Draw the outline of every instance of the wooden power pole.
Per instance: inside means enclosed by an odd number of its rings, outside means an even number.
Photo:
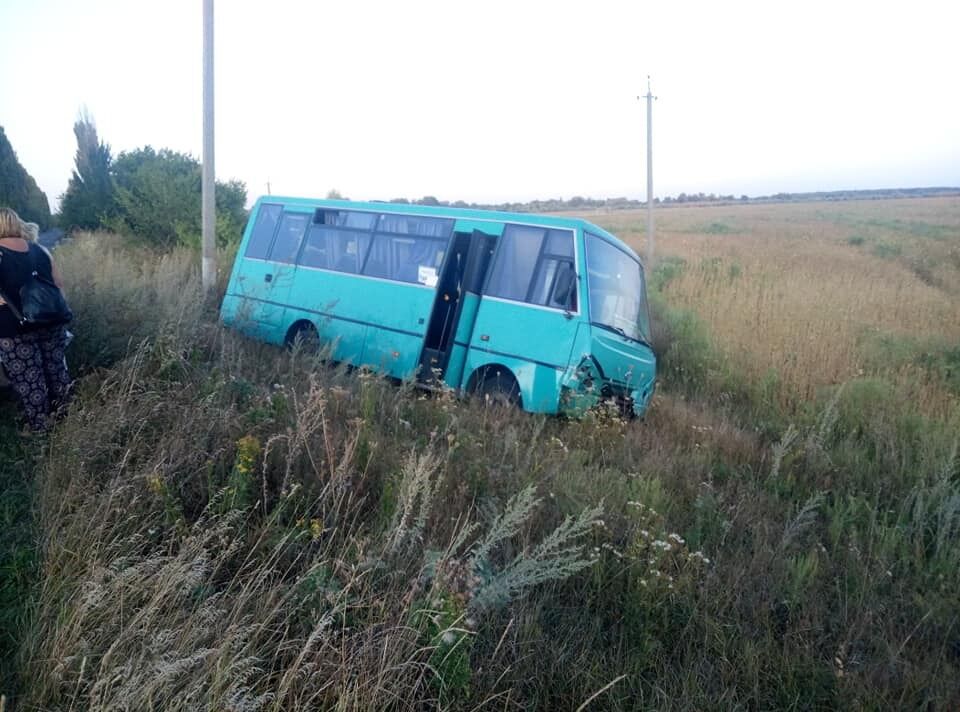
[[[214,88],[213,63],[214,41],[213,18],[213,0],[203,0],[203,140],[202,173],[202,286],[205,294],[209,294],[214,288],[216,281],[216,264],[215,231],[216,222],[215,203],[214,119]]]

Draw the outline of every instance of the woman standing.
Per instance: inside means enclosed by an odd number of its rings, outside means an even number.
[[[30,279],[34,269],[39,276],[52,281],[62,289],[60,276],[49,253],[34,241],[36,233],[25,225],[14,211],[8,208],[0,208],[0,293],[5,296],[0,296],[0,357],[9,380],[19,400],[28,426],[35,432],[45,430],[50,424],[50,416],[67,403],[72,384],[65,360],[67,333],[65,325],[51,326],[23,325],[4,298],[10,300],[18,313],[21,306],[18,302],[21,287]]]

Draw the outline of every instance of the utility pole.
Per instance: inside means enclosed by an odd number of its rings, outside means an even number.
[[[650,85],[650,78],[648,74],[648,91],[645,96],[647,112],[647,240],[646,269],[648,276],[652,268],[654,256],[653,178],[652,147],[652,103],[657,97],[653,96]]]
[[[210,294],[216,281],[215,227],[216,223],[215,204],[214,122],[214,90],[213,62],[214,42],[213,15],[213,0],[203,0],[203,144],[202,167],[202,286],[205,294]]]

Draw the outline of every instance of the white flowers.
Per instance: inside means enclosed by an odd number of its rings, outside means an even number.
[[[669,542],[658,539],[652,542],[651,546],[655,548],[660,549],[665,552],[671,551],[673,547]]]

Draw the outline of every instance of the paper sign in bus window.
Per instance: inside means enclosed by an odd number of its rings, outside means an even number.
[[[418,282],[429,287],[435,287],[438,281],[437,270],[433,267],[422,265],[418,265]]]

